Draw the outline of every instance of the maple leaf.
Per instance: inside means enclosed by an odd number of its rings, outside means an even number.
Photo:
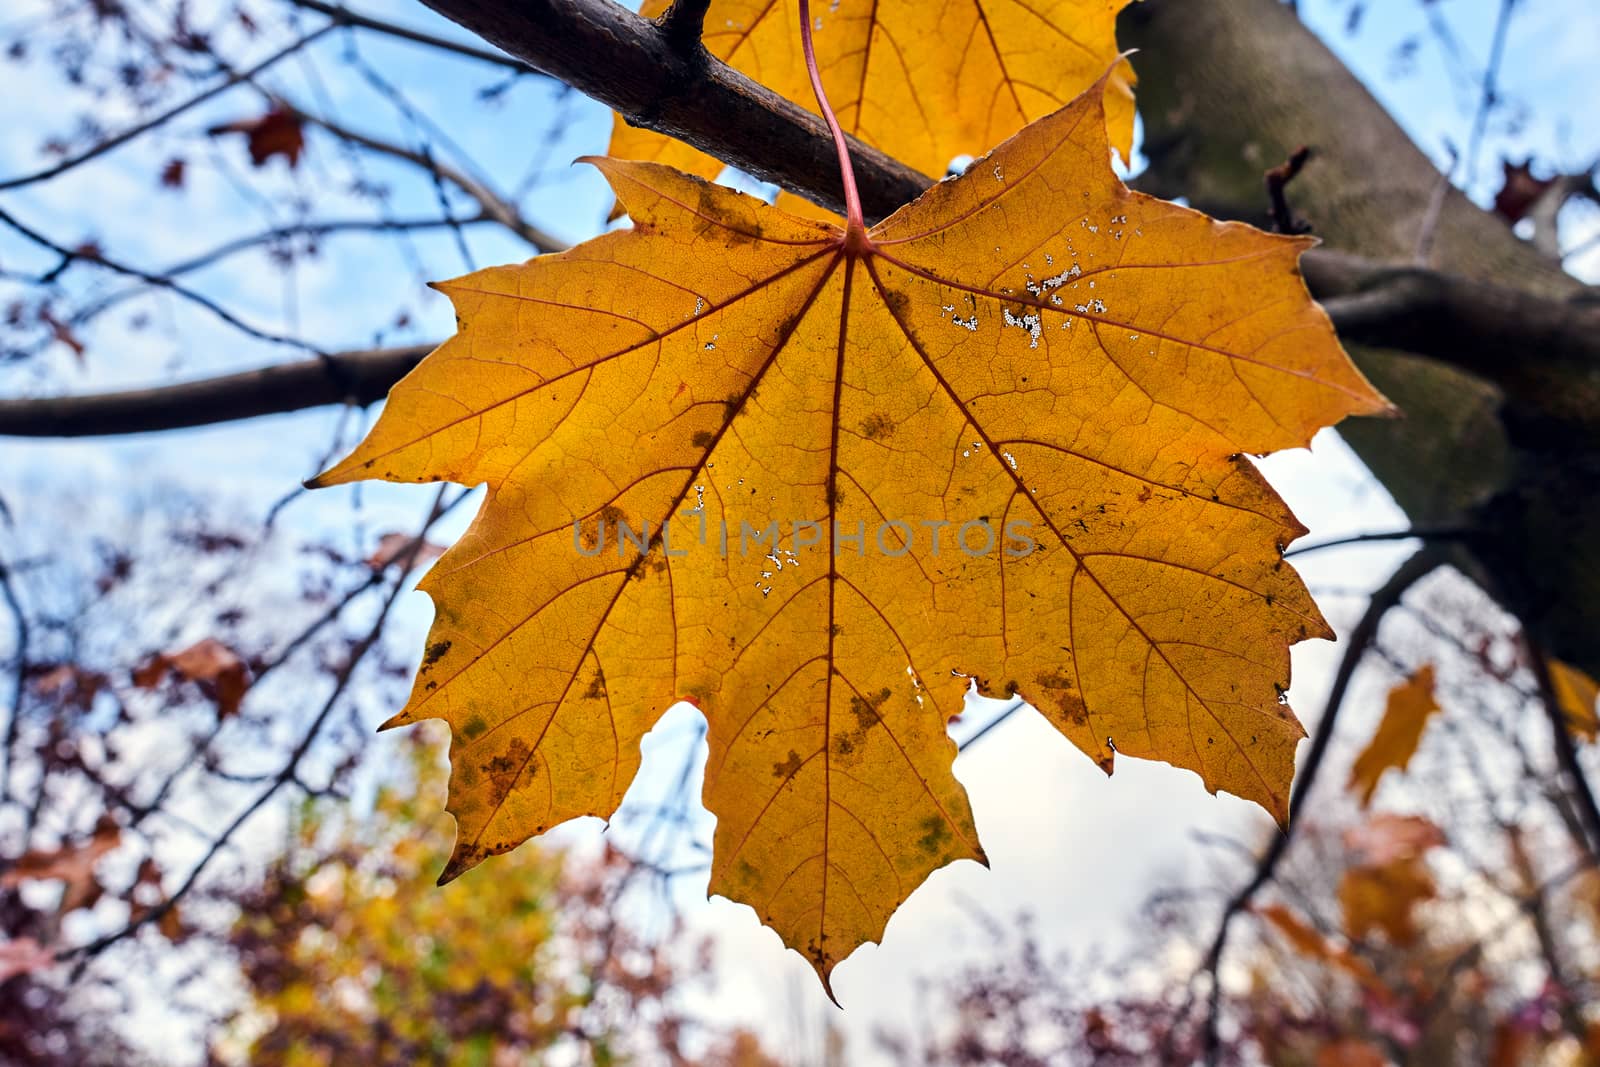
[[[1428,722],[1440,709],[1435,696],[1435,670],[1431,664],[1424,666],[1403,683],[1392,688],[1388,696],[1385,713],[1370,741],[1353,763],[1347,788],[1358,795],[1362,808],[1369,806],[1383,773],[1391,769],[1404,770],[1417,749]]]
[[[1119,59],[1114,33],[1117,15],[1131,0],[951,0],[937,5],[913,0],[835,0],[813,23],[820,52],[837,58],[821,70],[823,82],[845,131],[929,176],[943,176],[956,158],[977,154],[1059,108],[1098,81],[1107,67],[1116,64],[1114,75],[1103,82],[1112,142],[1126,160],[1131,146],[1134,118],[1132,67]],[[798,12],[791,0],[713,0],[706,14],[703,44],[713,55],[793,102],[815,109],[797,28]],[[617,114],[608,154],[614,157],[659,162],[710,179],[724,169],[721,161],[663,135],[631,127]],[[797,196],[782,192],[779,205],[812,218],[823,212]],[[639,13],[654,18],[666,13],[672,0],[646,0]]]
[[[1268,235],[1128,191],[1112,173],[1099,83],[1068,107],[1032,125],[962,177],[939,185],[868,232],[811,221],[657,164],[596,159],[636,224],[560,253],[446,282],[460,330],[397,385],[366,441],[312,486],[371,478],[489,484],[483,511],[422,581],[438,611],[410,701],[388,726],[444,717],[453,727],[451,800],[459,837],[444,880],[569,818],[613,813],[639,765],[639,739],[674,700],[691,699],[710,723],[704,802],[717,819],[710,890],[748,904],[826,977],[861,942],[878,939],[892,911],[936,868],[982,855],[945,726],[973,682],[985,694],[1019,693],[1109,772],[1115,752],[1176,763],[1284,818],[1300,725],[1283,701],[1292,641],[1332,634],[1281,550],[1304,530],[1243,454],[1306,445],[1320,426],[1385,405],[1349,362],[1297,271],[1307,239]]]

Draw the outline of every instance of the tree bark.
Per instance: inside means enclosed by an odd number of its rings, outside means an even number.
[[[1423,264],[1535,297],[1591,307],[1597,295],[1455,189],[1344,64],[1279,0],[1144,0],[1125,10],[1121,41],[1134,49],[1150,169],[1141,183],[1159,196],[1183,196],[1211,214],[1265,223],[1268,205],[1262,175],[1304,144],[1315,148],[1315,156],[1289,189],[1295,209],[1332,248],[1400,264],[1416,263],[1419,249],[1427,250]],[[1402,420],[1351,419],[1339,430],[1417,526],[1470,524],[1482,532],[1470,542],[1474,574],[1556,655],[1600,677],[1600,465],[1600,436],[1593,428],[1600,406],[1600,362],[1593,355],[1557,359],[1534,333],[1463,372],[1463,360],[1424,359],[1381,348],[1353,347],[1358,364],[1406,415]]]

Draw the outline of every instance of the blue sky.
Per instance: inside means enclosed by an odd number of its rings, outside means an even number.
[[[1217,858],[1193,841],[1196,830],[1220,831],[1253,841],[1270,831],[1267,817],[1237,799],[1208,797],[1193,774],[1125,759],[1110,780],[1035,717],[1023,714],[959,760],[956,772],[969,789],[992,870],[961,863],[934,876],[892,922],[884,946],[866,949],[839,968],[834,980],[852,1034],[910,1013],[914,977],[985,945],[966,913],[969,899],[1002,916],[1029,909],[1048,943],[1080,949],[1117,943],[1128,917],[1158,879],[1201,877]],[[237,141],[205,138],[206,126],[259,113],[259,100],[238,89],[191,113],[155,138],[128,146],[54,183],[0,195],[0,206],[69,243],[93,237],[111,254],[147,266],[173,262],[260,227],[259,190],[279,204],[296,195],[315,199],[322,217],[370,215],[372,208],[342,191],[352,172],[327,138],[314,134],[301,168],[251,170]],[[220,510],[248,522],[312,471],[342,421],[325,409],[179,433],[69,442],[0,441],[0,493],[26,524],[34,502],[69,501],[75,538],[117,534],[130,494],[172,484],[216,501]],[[382,237],[329,238],[321,254],[286,276],[257,255],[236,257],[191,281],[270,329],[293,329],[331,348],[440,338],[453,327],[448,307],[423,281],[530,254],[516,241],[485,228],[468,231],[469,264],[449,233],[419,234],[406,252]],[[492,107],[475,99],[504,72],[363,35],[360,52],[440,124],[476,168],[503,189],[515,188],[532,162],[544,157],[546,177],[522,201],[530,219],[565,239],[578,240],[600,229],[610,196],[595,170],[567,161],[605,148],[610,119],[604,108],[536,79],[521,79]],[[1600,7],[1580,0],[1524,0],[1510,39],[1503,88],[1531,117],[1518,131],[1493,126],[1470,191],[1481,200],[1492,196],[1501,152],[1573,166],[1600,158],[1600,125],[1592,106]],[[286,356],[167,296],[128,305],[85,333],[87,352],[81,368],[60,346],[34,362],[0,370],[3,395],[81,391],[176,380],[256,366]],[[1434,44],[1425,42],[1410,73],[1397,77],[1395,47],[1426,28],[1420,4],[1402,0],[1372,4],[1358,34],[1344,32],[1346,2],[1303,0],[1306,16],[1436,160],[1467,141],[1475,98]],[[834,1017],[807,967],[741,906],[704,899],[704,882],[684,879],[680,895],[691,925],[716,935],[724,984],[717,1010],[750,1017],[781,1040],[794,1017]],[[1313,450],[1274,457],[1262,465],[1316,538],[1401,527],[1403,519],[1335,436],[1325,433]],[[393,139],[412,140],[416,132],[358,77],[330,75],[346,42],[337,34],[315,45],[310,58],[276,67],[266,81],[307,107]],[[90,106],[31,68],[0,64],[0,174],[22,173],[40,165],[39,145]],[[365,551],[380,532],[412,526],[431,500],[429,489],[374,486],[361,491],[358,527],[349,489],[320,493],[295,503],[283,520],[292,535],[331,537]],[[1375,587],[1406,549],[1388,545],[1314,557],[1303,569],[1336,627],[1352,624],[1362,603],[1347,593]],[[1452,0],[1437,5],[1457,36],[1468,67],[1486,58],[1498,0]],[[648,745],[663,749],[629,797],[634,804],[667,787],[694,723],[680,707]],[[1337,650],[1312,641],[1296,649],[1293,701],[1306,719],[1315,718]],[[437,214],[436,192],[391,162],[366,161],[359,174],[392,185],[395,216]],[[447,35],[466,36],[416,3],[372,0],[359,9]],[[51,261],[8,232],[0,234],[0,267],[43,269]],[[411,595],[398,621],[400,635],[419,649],[430,610],[423,596]],[[159,169],[176,154],[191,160],[189,185],[181,197],[158,188]],[[119,285],[85,269],[68,279],[74,293],[114,291]],[[17,0],[0,21],[15,26],[45,10],[36,0]],[[107,128],[127,122],[114,100],[92,107]],[[1600,210],[1575,214],[1576,240],[1600,225]],[[42,528],[0,536],[45,543],[62,533]],[[1574,266],[1600,278],[1600,251]],[[564,836],[592,840],[598,826],[585,823]],[[286,41],[294,28],[273,25],[266,36]],[[134,311],[149,314],[150,327],[131,329]],[[392,328],[402,309],[412,318],[408,331]],[[0,305],[16,291],[0,280]]]

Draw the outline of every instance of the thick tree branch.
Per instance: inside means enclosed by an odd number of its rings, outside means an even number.
[[[1314,293],[1325,301],[1335,325],[1347,340],[1409,350],[1476,373],[1500,386],[1511,399],[1537,391],[1546,409],[1552,376],[1565,375],[1561,395],[1570,397],[1573,425],[1600,420],[1592,391],[1600,389],[1600,305],[1529,296],[1518,291],[1431,271],[1390,267],[1335,252],[1315,249],[1303,258],[1304,271]],[[428,350],[426,345],[405,348],[343,354],[161,388],[61,398],[0,400],[0,436],[84,436],[174,429],[336,403],[377,401]],[[1541,355],[1539,362],[1512,357],[1532,345]],[[345,367],[351,375],[348,389],[338,378]]]
[[[198,426],[339,403],[369,404],[379,399],[433,347],[429,344],[393,348],[345,352],[172,386],[78,396],[0,401],[0,434],[37,437],[69,437],[137,433]]]
[[[1537,296],[1517,288],[1422,268],[1395,268],[1332,250],[1317,250],[1303,258],[1303,271],[1313,292],[1323,301],[1343,340],[1415,353],[1479,376],[1497,385],[1512,403],[1574,426],[1600,424],[1600,301]]]
[[[430,7],[511,54],[625,115],[631,123],[679,138],[760,179],[775,182],[826,207],[843,212],[841,177],[829,133],[821,118],[788,101],[699,50],[684,50],[662,25],[638,16],[611,0],[524,0],[513,5],[502,0],[423,0]],[[864,205],[870,217],[883,217],[918,196],[933,179],[851,139],[850,148]]]

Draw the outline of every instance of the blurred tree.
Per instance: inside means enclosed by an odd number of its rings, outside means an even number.
[[[467,1065],[563,1062],[617,1065],[632,1063],[759,1065],[770,1063],[751,1034],[723,1032],[684,1013],[676,989],[682,982],[707,980],[703,967],[686,976],[660,941],[645,944],[617,912],[622,889],[638,870],[613,849],[589,860],[530,846],[441,888],[433,880],[450,855],[454,828],[441,813],[446,774],[442,746],[432,733],[408,736],[410,774],[387,776],[368,811],[339,800],[315,799],[303,804],[284,853],[270,864],[261,883],[241,893],[239,917],[225,936],[248,985],[249,1001],[213,1048],[218,1060],[305,1067],[358,1063]]]

